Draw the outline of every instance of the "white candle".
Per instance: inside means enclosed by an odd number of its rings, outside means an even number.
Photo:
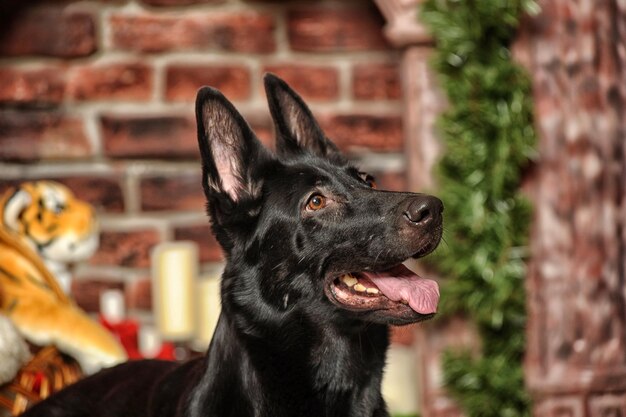
[[[162,345],[161,338],[157,330],[153,326],[145,325],[140,327],[138,334],[138,349],[141,354],[143,358],[153,358],[157,357],[160,352]]]
[[[413,350],[409,347],[397,345],[392,345],[387,353],[387,361],[382,386],[383,397],[386,402],[391,415],[397,414],[404,415],[418,414],[419,406],[418,396],[417,369],[415,364],[416,358]]]
[[[194,295],[198,264],[198,249],[196,244],[192,242],[173,242],[158,244],[152,252],[153,304],[157,327],[164,340],[177,341],[189,340],[193,335],[195,326],[194,317]]]
[[[221,267],[219,270],[204,276],[198,281],[197,300],[197,325],[194,347],[197,351],[205,351],[208,347],[212,338],[221,311],[220,284]]]
[[[105,290],[100,295],[100,311],[105,320],[109,323],[113,324],[117,324],[123,321],[125,317],[125,304],[123,291],[114,289],[112,290]]]

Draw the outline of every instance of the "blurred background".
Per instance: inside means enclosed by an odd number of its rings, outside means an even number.
[[[242,113],[262,141],[272,147],[273,133],[262,85],[262,76],[267,70],[280,76],[304,97],[330,138],[361,167],[374,175],[380,188],[417,191],[434,188],[432,169],[442,149],[434,122],[447,105],[429,63],[435,45],[418,16],[419,0],[328,0],[318,1],[210,0],[114,0],[23,2],[4,0],[0,10],[0,193],[23,181],[49,178],[63,183],[96,208],[101,227],[100,246],[94,256],[72,269],[71,294],[88,313],[99,314],[103,292],[114,290],[123,300],[125,317],[140,324],[154,324],[150,252],[159,244],[178,240],[197,243],[200,276],[219,276],[222,254],[210,232],[204,210],[193,108],[196,90],[204,84],[220,89]],[[626,45],[626,6],[617,0],[540,1],[541,11],[523,21],[513,43],[513,57],[530,71],[538,136],[537,155],[523,175],[523,188],[535,207],[530,246],[531,261],[527,276],[529,319],[527,330],[526,383],[535,402],[535,416],[626,416],[626,338],[624,220]],[[429,416],[455,416],[463,414],[443,389],[440,365],[442,351],[451,345],[476,346],[473,329],[464,318],[455,316],[416,327],[395,329],[389,371],[395,379],[387,390],[390,406],[395,413]]]

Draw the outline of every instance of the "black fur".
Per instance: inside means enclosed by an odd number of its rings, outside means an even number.
[[[328,288],[334,278],[346,272],[387,269],[411,257],[423,256],[436,248],[441,236],[441,201],[429,196],[376,190],[325,136],[301,98],[276,76],[267,75],[265,81],[270,108],[276,126],[277,142],[276,156],[262,146],[236,109],[218,91],[206,86],[199,91],[196,104],[199,143],[203,166],[203,184],[213,231],[226,253],[226,267],[222,279],[222,313],[206,357],[180,366],[158,361],[127,363],[85,379],[31,409],[26,416],[100,416],[339,417],[388,416],[380,390],[388,338],[388,324],[407,324],[428,318],[400,304],[372,310],[344,307],[332,301]],[[311,196],[323,195],[326,206],[319,210],[309,209]]]

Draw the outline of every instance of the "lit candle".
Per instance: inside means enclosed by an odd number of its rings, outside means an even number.
[[[194,242],[173,242],[158,244],[152,251],[153,304],[157,327],[164,340],[179,341],[189,340],[194,335],[194,295],[198,264],[198,248]]]
[[[220,292],[220,282],[221,268],[204,276],[199,280],[197,293],[198,297],[197,302],[197,321],[198,325],[196,331],[194,346],[195,351],[205,351],[209,345],[218,321],[221,309]]]

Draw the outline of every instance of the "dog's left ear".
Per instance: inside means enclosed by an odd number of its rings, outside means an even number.
[[[258,140],[244,119],[229,101],[217,90],[210,87],[204,87],[197,93],[196,106],[196,115],[198,131],[198,139],[203,168],[203,185],[205,193],[209,201],[216,199],[224,202],[224,197],[232,203],[247,197],[254,198],[259,189],[259,184],[252,171],[254,166],[263,158],[267,157],[268,152]]]
[[[346,161],[344,157],[333,142],[326,137],[321,128],[302,98],[281,79],[273,74],[267,73],[264,78],[265,89],[270,109],[275,125],[277,139],[276,148],[278,155],[291,155],[307,151],[319,156],[339,162]]]

